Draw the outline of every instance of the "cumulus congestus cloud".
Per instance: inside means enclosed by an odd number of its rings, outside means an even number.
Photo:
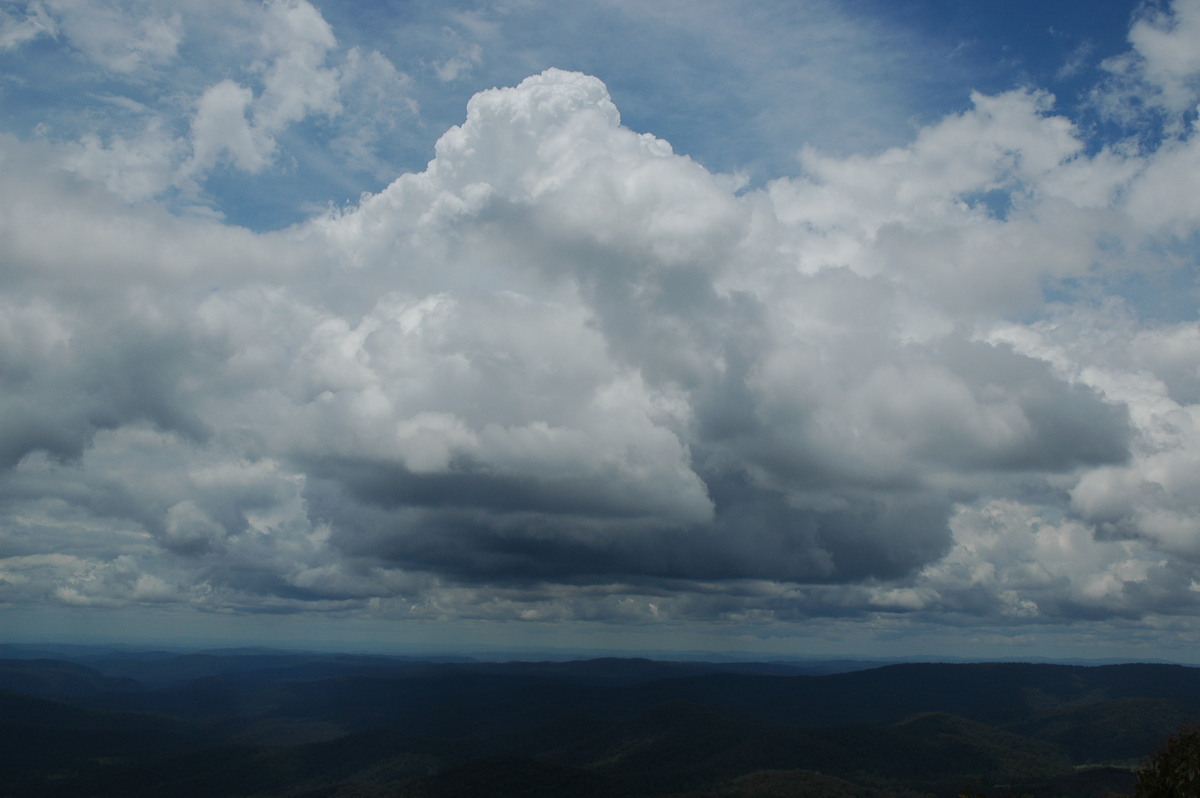
[[[835,214],[838,194],[860,190],[829,164],[816,176],[745,194],[653,136],[626,129],[601,80],[551,69],[512,88],[483,91],[468,104],[466,122],[444,134],[426,171],[402,176],[384,191],[283,233],[253,236],[212,223],[180,223],[141,208],[125,211],[114,223],[156,242],[175,226],[206,242],[205,253],[184,255],[163,239],[154,265],[122,260],[111,231],[80,227],[74,249],[34,240],[12,285],[39,300],[5,316],[5,501],[29,510],[21,537],[35,553],[38,535],[94,536],[88,573],[37,565],[60,580],[55,595],[70,602],[160,600],[295,606],[460,590],[519,590],[529,603],[587,604],[588,585],[618,583],[628,592],[740,593],[748,580],[799,586],[909,579],[951,551],[954,508],[1028,479],[1070,479],[1082,470],[1122,468],[1130,454],[1131,425],[1126,407],[1042,360],[980,336],[979,312],[946,299],[940,271],[993,268],[973,261],[909,267],[910,260],[950,239],[950,253],[1034,221],[1003,221],[954,197],[1061,169],[1077,147],[1028,138],[1041,160],[1034,176],[1005,175],[1023,143],[1009,129],[1063,128],[1024,95],[987,100],[979,114],[948,121],[917,143],[906,158],[923,158],[931,140],[973,126],[1009,143],[965,180],[919,188],[915,204],[903,176],[887,175],[855,219]],[[782,605],[742,595],[715,608]],[[881,234],[889,226],[913,240],[907,251]],[[822,194],[823,219],[804,215],[812,194]],[[58,211],[87,217],[86,196]],[[66,289],[55,273],[84,277]]]
[[[0,45],[11,51],[56,36],[109,75],[137,77],[141,100],[107,96],[122,122],[106,132],[0,138],[0,595],[7,607],[187,607],[226,613],[326,613],[338,617],[783,624],[814,619],[1010,625],[1185,619],[1197,612],[1200,340],[1194,320],[1144,314],[1127,286],[1186,274],[1200,212],[1178,178],[1198,171],[1193,63],[1179,53],[1186,27],[1159,15],[1135,23],[1128,54],[1107,63],[1093,109],[1113,126],[1151,114],[1161,138],[1100,145],[1039,90],[973,95],[960,110],[921,126],[906,143],[869,154],[843,155],[796,143],[798,173],[759,184],[712,171],[652,134],[629,129],[602,79],[555,68],[472,97],[463,122],[440,135],[425,168],[277,232],[253,232],[222,219],[208,188],[223,181],[276,178],[293,163],[298,129],[316,136],[343,168],[387,171],[381,143],[402,113],[421,118],[410,78],[379,52],[345,47],[315,7],[301,1],[239,6],[240,38],[201,42],[234,66],[194,76],[155,105],[143,95],[209,24],[186,2],[170,15],[112,5],[105,20],[140,19],[135,47],[121,49],[64,3],[35,4],[0,18]],[[484,50],[459,43],[469,68],[437,71],[445,84],[486,64]]]

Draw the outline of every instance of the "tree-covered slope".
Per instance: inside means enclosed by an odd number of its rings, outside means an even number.
[[[1088,797],[1129,788],[1129,765],[1150,753],[1167,732],[1200,716],[1200,670],[1162,665],[1089,667],[1015,664],[912,664],[825,675],[792,673],[784,666],[605,660],[570,663],[436,663],[369,657],[240,653],[183,660],[157,656],[168,671],[138,683],[129,675],[156,660],[129,658],[110,672],[59,661],[28,661],[11,669],[32,693],[0,692],[0,729],[9,743],[0,773],[0,796],[246,795],[461,795],[493,781],[510,795],[732,796],[809,795],[956,795],[962,787],[1008,785],[1032,795]]]

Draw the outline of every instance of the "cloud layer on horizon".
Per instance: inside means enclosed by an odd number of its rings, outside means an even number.
[[[601,79],[555,68],[471,98],[464,122],[441,135],[428,168],[280,232],[253,232],[196,210],[209,174],[263,171],[293,127],[340,114],[362,120],[362,137],[329,136],[330,145],[372,164],[371,144],[403,109],[406,77],[376,52],[338,50],[331,26],[305,1],[229,7],[253,16],[255,59],[244,78],[197,85],[187,127],[170,131],[151,119],[138,133],[0,140],[0,603],[125,607],[170,603],[214,611],[355,613],[374,617],[629,622],[707,621],[774,622],[896,614],[934,623],[1025,623],[1188,618],[1200,611],[1200,335],[1194,303],[1200,140],[1195,121],[1199,3],[1179,0],[1168,13],[1135,22],[1128,53],[1110,61],[1094,107],[1130,134],[1102,144],[1034,89],[971,97],[971,107],[922,127],[907,144],[868,154],[841,156],[796,143],[803,174],[750,188],[737,176],[713,173],[660,138],[628,129]],[[0,20],[0,47],[16,49],[59,34],[113,73],[151,74],[186,45],[181,18],[137,6],[134,44],[115,48],[99,22],[73,34],[55,1]],[[1191,290],[1187,316],[1156,315],[1135,289],[1148,283]],[[362,98],[393,88],[390,121],[366,119]]]

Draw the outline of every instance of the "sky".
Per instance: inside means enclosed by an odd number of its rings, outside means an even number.
[[[895,657],[1200,659],[1200,129],[1200,2],[981,0],[462,2],[306,0],[3,0],[0,4],[0,636],[7,641],[241,642],[404,651],[532,650]]]

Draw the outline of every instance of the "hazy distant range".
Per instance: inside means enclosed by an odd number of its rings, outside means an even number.
[[[1200,718],[1200,669],[1171,664],[941,663],[664,661],[638,658],[487,662],[464,657],[432,658],[241,649],[178,651],[66,646],[1,645],[0,650],[0,724],[6,751],[0,763],[0,795],[460,796],[473,795],[572,796],[956,796],[967,787],[989,794],[1103,796],[1131,790],[1134,768],[1173,731]]]

